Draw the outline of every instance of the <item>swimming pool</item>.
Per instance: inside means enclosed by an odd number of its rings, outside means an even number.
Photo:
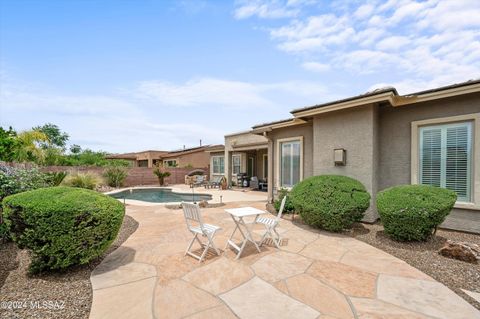
[[[207,201],[212,199],[212,196],[208,194],[204,194],[180,193],[174,192],[170,189],[162,188],[143,188],[141,189],[128,189],[120,192],[109,194],[108,195],[117,199],[127,199],[143,201],[156,203],[175,202],[195,202],[205,200]]]

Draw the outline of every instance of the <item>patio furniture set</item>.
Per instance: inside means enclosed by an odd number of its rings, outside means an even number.
[[[267,212],[252,207],[248,207],[229,209],[225,210],[231,217],[235,224],[234,230],[227,241],[225,248],[231,247],[237,251],[236,259],[240,258],[248,242],[252,243],[259,253],[261,247],[269,237],[276,247],[280,249],[281,238],[276,229],[278,225],[282,215],[286,200],[286,195],[282,201],[278,214],[275,218],[263,217]],[[188,230],[192,233],[193,237],[186,250],[185,255],[189,255],[197,259],[202,263],[209,249],[213,249],[216,254],[221,255],[213,240],[218,231],[222,229],[218,226],[204,223],[202,217],[200,207],[196,204],[182,202],[182,205],[185,219]],[[254,240],[250,226],[254,224],[262,224],[265,228],[264,233],[258,243]],[[201,255],[195,254],[191,249],[196,240],[204,250]],[[242,238],[241,242],[238,246],[233,239],[238,230]],[[244,217],[254,217],[253,223],[246,222]],[[206,243],[202,242],[199,236],[206,238]]]

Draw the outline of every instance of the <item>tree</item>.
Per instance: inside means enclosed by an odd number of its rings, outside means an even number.
[[[40,146],[41,144],[48,143],[49,139],[48,139],[47,135],[42,132],[35,130],[28,131],[24,131],[18,134],[17,139],[18,146],[17,147],[13,159],[20,162],[29,161],[34,161],[38,162],[43,160],[45,156],[43,149]]]
[[[157,177],[159,181],[160,186],[163,186],[164,184],[164,180],[165,178],[170,176],[171,174],[171,173],[165,170],[166,169],[159,165],[153,170],[153,172]]]
[[[80,145],[74,144],[70,146],[70,152],[73,154],[78,154],[82,152],[82,149]]]
[[[42,143],[42,148],[47,148],[53,146],[61,148],[63,150],[65,150],[66,144],[70,136],[66,133],[61,131],[57,125],[51,123],[47,123],[42,126],[33,127],[32,130],[39,131],[45,134],[48,138],[48,143]]]
[[[0,160],[4,161],[9,162],[13,161],[15,157],[15,151],[18,145],[17,138],[17,133],[10,126],[8,132],[0,126]]]

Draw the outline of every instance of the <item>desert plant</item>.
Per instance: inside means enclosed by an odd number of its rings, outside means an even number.
[[[401,241],[426,240],[435,232],[437,227],[443,222],[453,207],[457,198],[455,192],[446,189],[424,185],[402,185],[387,189],[378,193],[376,202],[378,211],[386,234],[393,239]]]
[[[119,187],[123,186],[125,180],[128,175],[126,169],[122,167],[118,166],[111,166],[106,169],[103,174],[107,184],[112,187]]]
[[[171,175],[171,173],[167,171],[166,170],[164,167],[160,166],[156,166],[153,172],[157,177],[159,181],[160,186],[163,186],[164,184],[165,178]]]
[[[46,177],[45,176],[46,181],[49,186],[59,186],[65,178],[67,176],[67,172],[61,171],[59,172],[49,172],[45,173]]]
[[[285,196],[287,196],[287,200],[286,200],[283,213],[293,213],[294,211],[294,207],[292,203],[290,198],[288,197],[289,193],[289,189],[281,188],[278,192],[277,198],[274,202],[274,207],[277,212],[279,211],[281,204],[282,201]]]
[[[51,187],[21,193],[7,197],[3,202],[4,210],[3,215],[11,237],[22,248],[28,248],[33,252],[33,256],[29,271],[34,272],[45,270],[63,269],[72,265],[84,264],[101,255],[109,246],[115,238],[120,228],[124,214],[124,206],[118,201],[112,198],[96,192],[84,189],[65,187]]]
[[[350,227],[354,222],[358,222],[364,217],[364,212],[368,209],[370,201],[370,195],[359,181],[345,176],[329,175],[322,175],[308,178],[294,186],[289,196],[296,212],[298,212],[306,223],[314,227],[318,227],[327,230],[337,232]]]
[[[63,180],[62,185],[66,186],[82,188],[88,189],[92,190],[96,188],[96,186],[100,184],[101,180],[100,180],[99,176],[96,175],[91,173],[78,173],[74,174],[70,174]]]

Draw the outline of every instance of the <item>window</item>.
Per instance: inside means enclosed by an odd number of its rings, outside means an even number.
[[[455,191],[459,202],[468,202],[472,201],[472,159],[473,155],[472,148],[472,122],[465,122],[463,123],[456,123],[421,127],[419,131],[419,184],[430,185],[445,188]]]
[[[241,155],[233,155],[232,158],[232,168],[233,174],[240,174],[241,172]]]
[[[269,155],[265,154],[263,156],[263,177],[265,180],[268,179],[268,156]]]
[[[213,174],[224,174],[224,156],[213,156],[212,158],[212,162]]]
[[[138,160],[137,163],[138,167],[148,167],[148,160]]]
[[[301,140],[292,140],[290,141],[279,142],[280,162],[280,171],[279,175],[280,179],[280,187],[292,187],[296,184],[301,180]]]
[[[165,160],[164,162],[164,166],[167,167],[177,167],[177,161],[175,160]]]

